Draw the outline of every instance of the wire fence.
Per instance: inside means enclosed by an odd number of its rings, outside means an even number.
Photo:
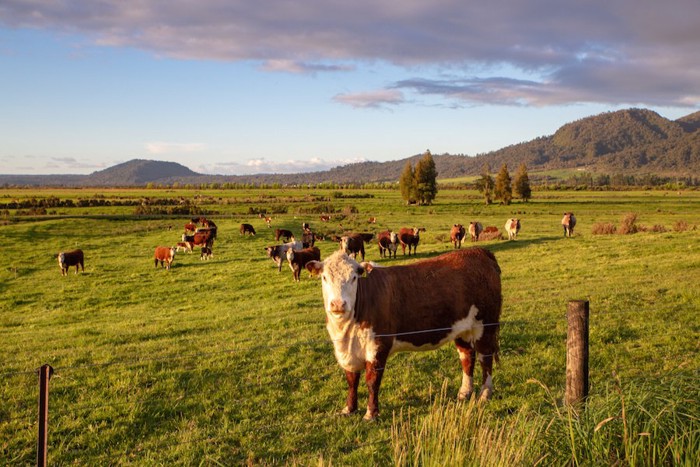
[[[54,385],[67,374],[116,367],[125,368],[124,374],[135,368],[155,364],[168,364],[180,361],[196,362],[213,357],[236,354],[251,354],[284,350],[292,347],[313,348],[325,352],[338,340],[359,339],[358,336],[331,340],[326,336],[297,341],[262,343],[256,337],[238,341],[231,347],[209,351],[143,358],[139,357],[118,359],[102,362],[59,365],[54,369]],[[114,401],[102,404],[72,404],[56,395],[56,401],[62,402],[65,408],[52,411],[51,415],[58,425],[65,419],[73,419],[81,414],[106,410],[112,410],[118,413],[130,413],[138,409],[156,409],[163,406],[164,400],[154,401],[151,397],[132,400]],[[545,324],[552,324],[564,328],[564,317],[550,316],[542,319],[530,320],[516,320],[485,324],[484,327],[524,327],[536,325],[541,328]],[[246,381],[245,388],[276,386],[295,381],[299,377],[273,372],[257,376],[256,382]],[[35,407],[28,404],[24,406],[16,406],[12,411],[20,414],[9,417],[0,417],[0,424],[32,424],[36,419]],[[331,376],[339,373],[336,362],[329,361],[324,373],[317,370],[305,377],[315,385],[322,384]],[[438,328],[376,335],[372,337],[389,337],[398,338],[420,334],[450,333],[451,327]],[[21,370],[0,373],[0,378],[5,380],[18,376],[36,375],[38,370]],[[700,381],[700,372],[696,367],[691,374],[680,374],[675,370],[667,375],[691,381]],[[259,425],[255,428],[269,433],[277,424],[271,423],[264,413],[259,418]],[[416,368],[424,366],[425,362],[404,357],[400,364],[402,369]],[[431,366],[431,370],[447,380],[455,378],[459,373],[453,370],[449,376],[439,364]],[[186,441],[178,440],[176,444],[194,443],[217,443],[218,441],[208,435]],[[329,414],[322,413],[316,415],[321,421],[307,420],[301,422],[307,430],[316,423],[321,427]],[[509,355],[522,356],[524,351],[507,347],[497,353],[501,356]],[[171,403],[182,403],[190,400],[201,401],[201,394],[194,395],[170,400]],[[135,451],[120,453],[111,453],[95,460],[132,455]],[[590,313],[594,323],[596,316],[619,315],[619,312],[603,313]],[[627,381],[636,378],[647,380],[649,375],[641,374],[637,376],[626,376]],[[357,442],[348,442],[348,449],[355,449],[359,446]],[[202,371],[207,370],[195,364],[189,371]],[[318,326],[319,333],[325,334],[322,326],[309,322],[309,326]],[[290,420],[283,420],[277,423],[289,427]],[[163,443],[163,446],[155,446],[156,449],[165,448],[172,444]],[[520,383],[528,383],[524,378]],[[256,369],[262,373],[265,369]]]

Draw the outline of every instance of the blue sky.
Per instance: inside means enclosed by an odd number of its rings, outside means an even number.
[[[457,0],[345,1],[153,0],[2,0],[0,10],[0,174],[91,173],[134,158],[175,161],[202,173],[240,174],[321,170],[352,162],[397,160],[424,152],[475,155],[552,133],[562,124],[601,112],[645,106],[672,120],[700,109],[700,7],[698,0],[582,0],[516,0],[484,2]]]

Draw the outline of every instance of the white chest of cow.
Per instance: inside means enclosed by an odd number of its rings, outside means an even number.
[[[365,368],[365,362],[370,361],[374,361],[377,353],[376,334],[371,328],[363,328],[353,320],[336,322],[329,320],[327,324],[327,329],[334,346],[334,350],[337,361],[342,368],[349,371],[359,371]]]

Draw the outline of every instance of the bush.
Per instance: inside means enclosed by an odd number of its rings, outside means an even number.
[[[676,232],[683,232],[689,230],[689,224],[684,220],[680,220],[673,223],[673,230]]]
[[[633,234],[640,231],[640,227],[636,225],[637,215],[636,213],[628,213],[621,219],[621,223],[617,233],[622,234]]]
[[[614,224],[610,223],[604,223],[600,222],[602,223],[597,223],[593,225],[592,230],[593,235],[606,235],[615,234],[617,229]]]

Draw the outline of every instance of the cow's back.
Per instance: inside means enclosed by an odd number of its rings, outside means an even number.
[[[500,269],[493,254],[487,250],[479,248],[470,248],[456,251],[408,265],[373,269],[371,273],[359,282],[356,306],[356,320],[366,322],[374,328],[384,329],[389,333],[403,333],[445,328],[468,316],[473,305],[477,308],[476,318],[485,324],[498,323],[502,303]],[[445,337],[438,332],[433,334],[421,332],[409,338],[416,345],[432,343]]]

